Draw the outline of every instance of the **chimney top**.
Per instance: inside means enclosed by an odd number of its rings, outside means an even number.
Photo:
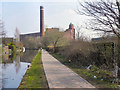
[[[41,6],[40,5],[40,9],[43,9],[45,7]]]

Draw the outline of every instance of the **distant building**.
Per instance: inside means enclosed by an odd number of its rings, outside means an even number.
[[[108,36],[110,37],[105,37],[93,38],[92,39],[93,42],[99,42],[97,43],[102,42],[117,42],[118,38],[117,40],[117,37],[113,36]]]
[[[71,23],[70,22],[69,27],[70,28],[66,29],[65,34],[66,37],[71,40],[75,40],[75,29],[73,24]]]
[[[36,32],[38,33],[34,33],[24,34],[20,34],[20,41],[21,41],[26,37],[40,37],[40,32]]]
[[[23,34],[20,35],[20,41],[21,41],[26,37],[32,37],[30,36],[35,37],[44,37],[45,33],[44,32],[44,7],[42,6],[40,6],[40,32],[35,33]]]
[[[55,28],[51,27],[53,28],[46,28],[46,33],[47,31],[58,30],[59,32],[59,28]]]

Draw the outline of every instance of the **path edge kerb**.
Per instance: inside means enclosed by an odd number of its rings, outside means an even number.
[[[47,76],[46,73],[45,68],[43,64],[44,64],[43,61],[43,57],[42,59],[43,53],[43,48],[41,51],[41,57],[43,68],[46,80],[47,80],[48,90],[50,89],[49,81]]]

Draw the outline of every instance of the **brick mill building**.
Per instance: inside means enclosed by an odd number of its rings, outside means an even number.
[[[44,37],[45,33],[44,28],[44,7],[42,6],[40,6],[40,32],[33,33],[25,34],[20,34],[20,41],[21,41],[26,37]],[[69,25],[69,28],[65,30],[65,37],[70,40],[75,40],[75,29],[73,24],[71,22]],[[59,30],[59,28],[46,28],[46,31],[55,30]]]
[[[66,28],[65,35],[67,38],[67,39],[71,40],[75,40],[75,29],[73,24],[71,23],[70,22],[69,27],[67,30]]]

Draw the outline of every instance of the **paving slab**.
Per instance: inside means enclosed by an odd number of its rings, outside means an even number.
[[[46,51],[44,50],[42,50],[42,58],[43,66],[48,83],[50,89],[51,88],[96,88],[92,85],[87,81],[74,72],[70,69],[61,63]]]

